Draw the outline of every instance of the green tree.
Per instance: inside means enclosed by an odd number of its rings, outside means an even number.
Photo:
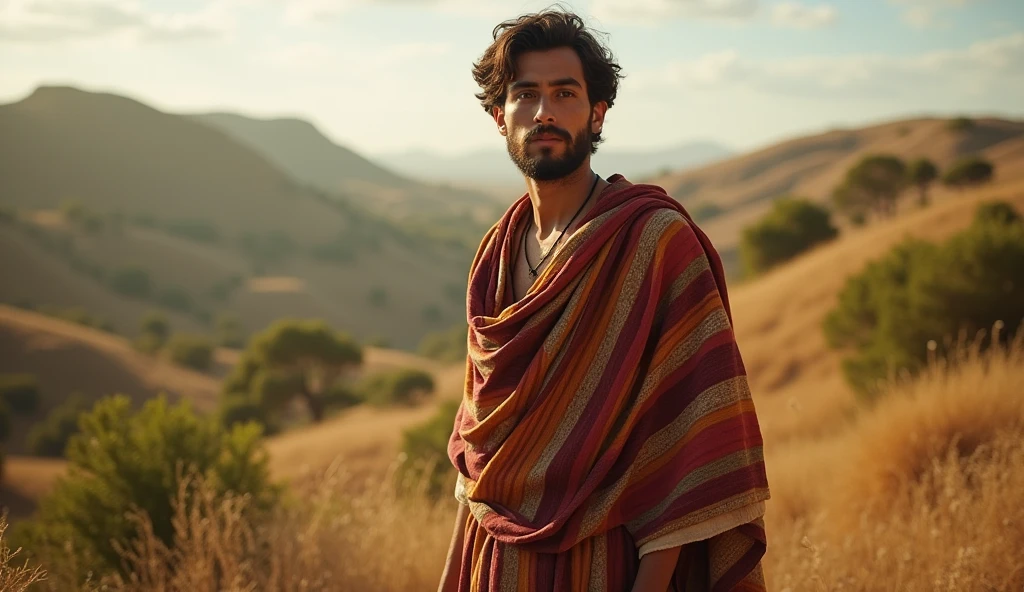
[[[80,393],[73,393],[47,415],[45,420],[33,426],[27,437],[27,447],[35,455],[50,457],[62,457],[64,453],[71,436],[79,432],[78,421],[80,416],[91,408],[89,401]]]
[[[762,272],[794,257],[815,245],[833,238],[838,234],[838,230],[831,224],[830,215],[827,209],[803,199],[791,198],[781,198],[776,200],[771,211],[757,223],[743,230],[740,247],[742,260],[748,273],[752,275]]]
[[[452,433],[459,404],[459,400],[445,400],[440,406],[437,412],[427,422],[406,430],[403,434],[402,450],[407,458],[397,475],[400,480],[414,479],[426,473],[427,485],[427,493],[435,498],[445,494],[450,495],[454,487],[455,471],[447,456],[447,446]]]
[[[171,328],[166,315],[159,311],[150,311],[140,320],[140,335],[136,343],[136,347],[140,350],[147,353],[155,353],[165,346],[170,336]]]
[[[986,224],[990,223],[1001,224],[1018,224],[1022,222],[1022,218],[1013,205],[1005,201],[997,200],[983,203],[976,208],[973,224]]]
[[[838,207],[851,215],[873,211],[881,217],[890,216],[895,212],[895,203],[906,184],[906,167],[903,161],[896,156],[883,154],[865,156],[855,166],[848,170],[843,182],[833,190],[833,199]]]
[[[445,331],[429,333],[423,337],[418,346],[417,350],[421,355],[444,362],[465,362],[467,354],[468,330],[466,323],[460,323]]]
[[[415,402],[419,395],[433,393],[435,386],[433,378],[429,373],[414,369],[402,369],[393,371],[373,374],[365,378],[359,386],[359,391],[367,402],[378,406],[399,404],[407,405]]]
[[[171,337],[167,344],[167,349],[171,360],[176,364],[205,372],[211,368],[213,361],[214,347],[210,339],[202,335],[185,334],[179,333]]]
[[[110,286],[116,293],[135,298],[147,298],[153,293],[153,286],[148,272],[142,268],[136,267],[125,267],[113,271],[109,279]]]
[[[0,378],[0,399],[15,413],[21,415],[30,415],[38,409],[40,402],[39,384],[35,376],[28,374],[2,374]]]
[[[235,349],[245,346],[246,337],[244,328],[238,316],[233,314],[228,313],[217,316],[216,327],[217,341],[220,346]]]
[[[942,181],[944,185],[962,190],[989,182],[994,174],[994,166],[987,160],[976,157],[968,157],[958,161],[951,166],[943,177]]]
[[[850,278],[840,293],[838,306],[825,319],[824,329],[831,346],[851,350],[852,355],[843,361],[843,370],[852,386],[868,398],[874,395],[882,381],[903,370],[913,374],[926,363],[928,342],[935,342],[938,355],[951,347],[962,331],[971,336],[980,330],[990,329],[998,320],[1008,328],[1003,337],[1009,338],[1024,320],[1024,223],[1007,224],[989,221],[975,224],[941,245],[911,239],[898,245],[885,257],[868,265],[863,272]]]
[[[315,423],[323,420],[325,409],[323,397],[347,369],[362,364],[362,350],[356,342],[346,335],[333,331],[324,321],[283,319],[275,323],[251,339],[240,361],[226,381],[223,389],[226,396],[234,394],[245,394],[252,397],[268,410],[279,410],[296,397],[303,401]]]
[[[919,206],[926,207],[929,203],[928,191],[931,185],[939,177],[939,170],[933,162],[925,158],[921,158],[913,162],[908,169],[908,181],[918,188],[919,195],[918,200]]]
[[[270,481],[267,455],[262,446],[259,427],[252,423],[225,431],[211,419],[197,416],[186,401],[172,406],[162,396],[147,402],[139,412],[133,412],[128,397],[115,396],[99,401],[91,411],[80,416],[81,432],[71,437],[67,447],[68,471],[49,494],[41,500],[36,518],[19,525],[18,537],[26,547],[38,552],[50,548],[50,560],[66,555],[66,548],[72,549],[79,573],[106,574],[123,567],[117,548],[126,547],[140,536],[136,522],[130,519],[130,511],[143,511],[151,521],[154,535],[173,549],[174,533],[172,501],[189,475],[199,475],[222,497],[230,493],[251,495],[255,512],[266,512],[277,502],[281,489]]]

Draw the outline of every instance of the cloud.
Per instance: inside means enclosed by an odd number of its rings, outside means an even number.
[[[267,61],[273,65],[290,69],[320,72],[333,70],[343,66],[346,73],[354,75],[378,73],[382,70],[390,69],[412,63],[420,63],[421,58],[441,56],[451,52],[453,45],[447,42],[437,42],[423,43],[418,42],[400,43],[370,49],[364,48],[343,50],[317,42],[305,42],[282,47],[267,54]]]
[[[951,21],[942,18],[942,15],[954,9],[963,7],[979,0],[890,0],[890,3],[903,7],[902,20],[912,28],[919,29],[944,28],[952,25]]]
[[[743,88],[784,95],[810,97],[920,97],[925,93],[982,96],[994,93],[1024,94],[1024,32],[979,42],[962,49],[934,51],[908,56],[892,56],[872,54],[761,60],[741,57],[735,50],[708,54],[693,60],[677,61],[662,68],[632,73],[632,84],[638,89],[676,93]]]
[[[28,43],[42,43],[121,36],[144,41],[174,41],[220,37],[230,28],[234,9],[246,0],[217,0],[194,12],[163,13],[149,12],[136,0],[8,0],[0,5],[0,41]]]
[[[744,22],[754,18],[758,10],[758,0],[594,0],[592,10],[595,16],[604,21],[610,22],[614,21],[647,24],[655,24],[666,19],[676,18]]]
[[[818,5],[810,6],[791,1],[774,4],[771,13],[772,24],[782,27],[808,30],[823,28],[833,25],[837,21],[838,11],[834,6],[826,5]]]

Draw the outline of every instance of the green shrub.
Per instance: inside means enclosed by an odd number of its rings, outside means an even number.
[[[214,347],[210,339],[202,335],[182,334],[176,334],[167,342],[167,348],[171,360],[176,364],[201,371],[209,370],[213,362]]]
[[[35,376],[28,374],[2,374],[0,378],[0,399],[15,413],[21,415],[28,415],[33,413],[38,409],[40,402],[39,384]]]
[[[986,224],[990,223],[1003,224],[1019,224],[1022,220],[1020,213],[1015,209],[1013,205],[1005,201],[991,201],[980,204],[976,209],[973,224]]]
[[[974,120],[965,116],[961,116],[948,120],[946,125],[947,129],[953,132],[962,132],[971,129],[976,126]]]
[[[172,310],[186,313],[193,310],[194,302],[190,294],[183,289],[178,287],[169,287],[161,290],[156,299],[157,303]]]
[[[111,288],[116,292],[123,295],[135,298],[147,298],[152,294],[153,288],[149,274],[146,270],[136,267],[125,267],[112,272],[108,280]]]
[[[968,157],[958,161],[949,168],[942,179],[943,184],[954,188],[963,189],[980,185],[989,182],[994,174],[994,166],[987,160],[975,157]]]
[[[447,446],[452,433],[459,403],[456,399],[442,402],[434,416],[424,423],[406,430],[403,434],[402,450],[406,456],[406,460],[398,474],[399,479],[416,478],[426,472],[427,484],[427,493],[436,499],[442,495],[450,495],[454,486],[455,471],[447,455]]]
[[[240,348],[244,347],[246,340],[245,332],[241,322],[237,315],[229,314],[222,314],[217,318],[216,325],[217,342],[220,346],[230,348]]]
[[[264,427],[264,432],[269,436],[277,431],[276,424],[268,418],[266,411],[260,403],[244,393],[232,393],[222,397],[218,411],[219,422],[226,428],[230,429],[237,424],[244,424],[248,422],[254,422]]]
[[[124,568],[117,547],[127,548],[140,537],[138,523],[129,517],[134,510],[145,512],[152,524],[153,535],[173,549],[175,530],[172,521],[172,501],[192,474],[202,477],[221,500],[230,492],[252,496],[254,513],[272,509],[281,492],[270,480],[267,455],[262,446],[259,427],[251,423],[225,431],[211,418],[198,417],[186,402],[171,406],[163,396],[146,402],[140,411],[132,412],[129,398],[116,395],[102,400],[80,418],[81,432],[72,436],[66,450],[69,463],[66,475],[57,482],[52,492],[40,500],[37,517],[19,524],[16,538],[27,548],[53,562],[63,560],[76,565],[78,574],[92,573],[93,579]],[[53,570],[61,574],[66,566],[58,565]],[[186,502],[193,490],[185,488]]]
[[[329,411],[335,411],[351,407],[359,404],[363,402],[363,398],[353,389],[343,384],[336,384],[324,393],[323,397],[325,409]]]
[[[7,404],[2,400],[0,400],[0,442],[5,442],[10,435],[11,429],[10,409]]]
[[[792,258],[817,244],[834,238],[839,232],[831,223],[829,210],[805,200],[792,198],[782,198],[775,202],[771,211],[757,223],[743,230],[740,247],[741,255],[747,273],[753,275],[766,271]]]
[[[854,389],[870,400],[882,382],[904,371],[913,374],[926,364],[929,342],[934,342],[935,355],[945,355],[962,333],[971,338],[978,331],[990,329],[999,320],[1007,329],[1003,336],[1008,339],[1024,320],[1024,224],[978,223],[940,245],[910,239],[898,245],[885,257],[868,265],[863,272],[849,279],[839,296],[839,306],[825,318],[824,328],[831,346],[852,349],[854,354],[843,362],[843,370]]]
[[[423,337],[417,349],[418,353],[426,357],[445,362],[465,362],[467,354],[468,328],[466,324],[462,323],[442,332],[430,333]]]
[[[426,372],[414,369],[403,369],[394,371],[373,374],[365,378],[361,383],[358,389],[364,400],[372,404],[380,406],[391,405],[406,405],[414,403],[418,397],[426,393],[432,393],[434,389],[434,382],[432,376]]]
[[[74,393],[50,412],[45,420],[33,426],[27,437],[27,445],[30,452],[36,455],[50,457],[63,457],[69,438],[79,431],[78,422],[80,415],[88,411],[92,405],[81,393]]]

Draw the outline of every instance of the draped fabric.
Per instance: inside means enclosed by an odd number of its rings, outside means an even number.
[[[459,591],[475,592],[596,590],[614,592],[630,590],[640,562],[638,548],[700,525],[720,524],[706,539],[683,544],[670,590],[764,590],[760,561],[767,544],[760,513],[749,513],[738,525],[727,522],[769,498],[760,431],[735,337],[720,256],[686,211],[659,187],[632,183],[615,174],[579,227],[520,301],[513,303],[510,264],[516,259],[516,228],[522,229],[532,212],[528,195],[519,199],[486,235],[471,266],[468,291],[469,351],[465,390],[448,447],[449,458],[459,472],[459,495],[469,507]]]

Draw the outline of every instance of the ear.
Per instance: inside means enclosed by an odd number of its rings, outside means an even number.
[[[592,107],[591,120],[591,129],[592,133],[597,133],[602,131],[605,121],[605,115],[608,109],[607,101],[600,101]]]
[[[507,136],[507,130],[506,126],[504,109],[500,107],[496,106],[492,108],[492,116],[498,128],[499,133],[503,136]]]

